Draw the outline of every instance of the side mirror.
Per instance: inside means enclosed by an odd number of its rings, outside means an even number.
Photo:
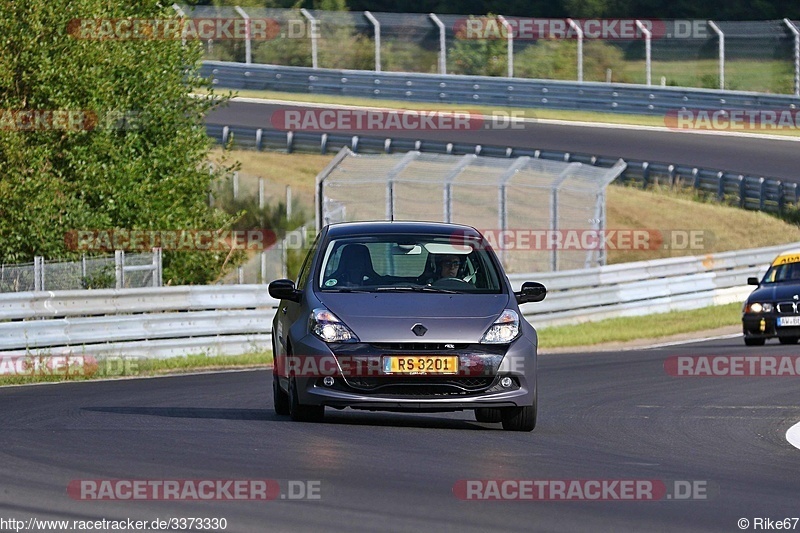
[[[300,296],[301,292],[296,289],[293,281],[288,279],[280,279],[271,282],[268,287],[269,294],[274,298],[281,300],[288,300],[298,302],[300,301]]]
[[[747,280],[747,284],[750,285],[759,285],[759,279],[756,277],[748,277]]]
[[[537,302],[542,301],[545,297],[547,292],[546,288],[543,284],[536,282],[526,282],[522,284],[521,291],[514,293],[518,304],[522,304],[532,302]]]

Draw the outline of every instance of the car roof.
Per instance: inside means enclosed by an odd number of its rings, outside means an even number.
[[[436,234],[451,236],[455,234],[460,236],[480,238],[480,234],[475,228],[465,225],[436,222],[416,221],[382,221],[345,222],[328,225],[328,238],[336,238],[354,235],[405,233]]]
[[[773,266],[790,263],[795,263],[800,262],[800,249],[793,250],[780,253],[773,261],[772,264]]]

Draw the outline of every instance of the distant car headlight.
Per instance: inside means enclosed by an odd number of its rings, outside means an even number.
[[[327,343],[338,342],[346,343],[349,342],[358,342],[357,336],[334,314],[327,309],[323,308],[318,308],[313,310],[309,317],[309,330],[316,336]]]
[[[514,340],[519,334],[519,316],[514,310],[506,309],[485,333],[480,342],[486,344],[505,344]]]
[[[770,303],[763,303],[755,302],[747,305],[746,312],[754,313],[758,314],[759,313],[770,313],[773,309],[773,305]]]

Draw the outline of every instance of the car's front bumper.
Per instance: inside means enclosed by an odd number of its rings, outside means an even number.
[[[295,353],[315,354],[320,359],[335,359],[338,365],[332,372],[329,364],[325,373],[283,371],[285,375],[292,373],[297,385],[299,403],[306,405],[321,405],[330,407],[393,411],[447,411],[482,408],[531,406],[536,403],[536,346],[528,337],[522,336],[507,346],[471,344],[455,344],[453,348],[434,348],[410,351],[408,345],[391,346],[370,344],[328,345],[309,335],[303,339]],[[386,355],[418,355],[458,355],[461,369],[457,375],[388,375],[382,371],[380,361]],[[511,386],[503,386],[500,381],[505,377],[511,378]],[[325,376],[333,377],[333,383],[324,384]],[[306,368],[320,368],[325,365],[302,365]],[[367,362],[363,366],[353,362]]]
[[[775,313],[745,313],[742,318],[743,334],[749,338],[759,338],[770,339],[778,337],[800,337],[800,326],[778,326],[777,321],[778,315]]]

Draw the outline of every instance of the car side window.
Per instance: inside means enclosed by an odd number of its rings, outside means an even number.
[[[308,252],[305,258],[297,279],[296,287],[301,290],[307,283],[310,275],[312,264],[312,259],[314,256],[316,251],[319,238],[318,234]]]

